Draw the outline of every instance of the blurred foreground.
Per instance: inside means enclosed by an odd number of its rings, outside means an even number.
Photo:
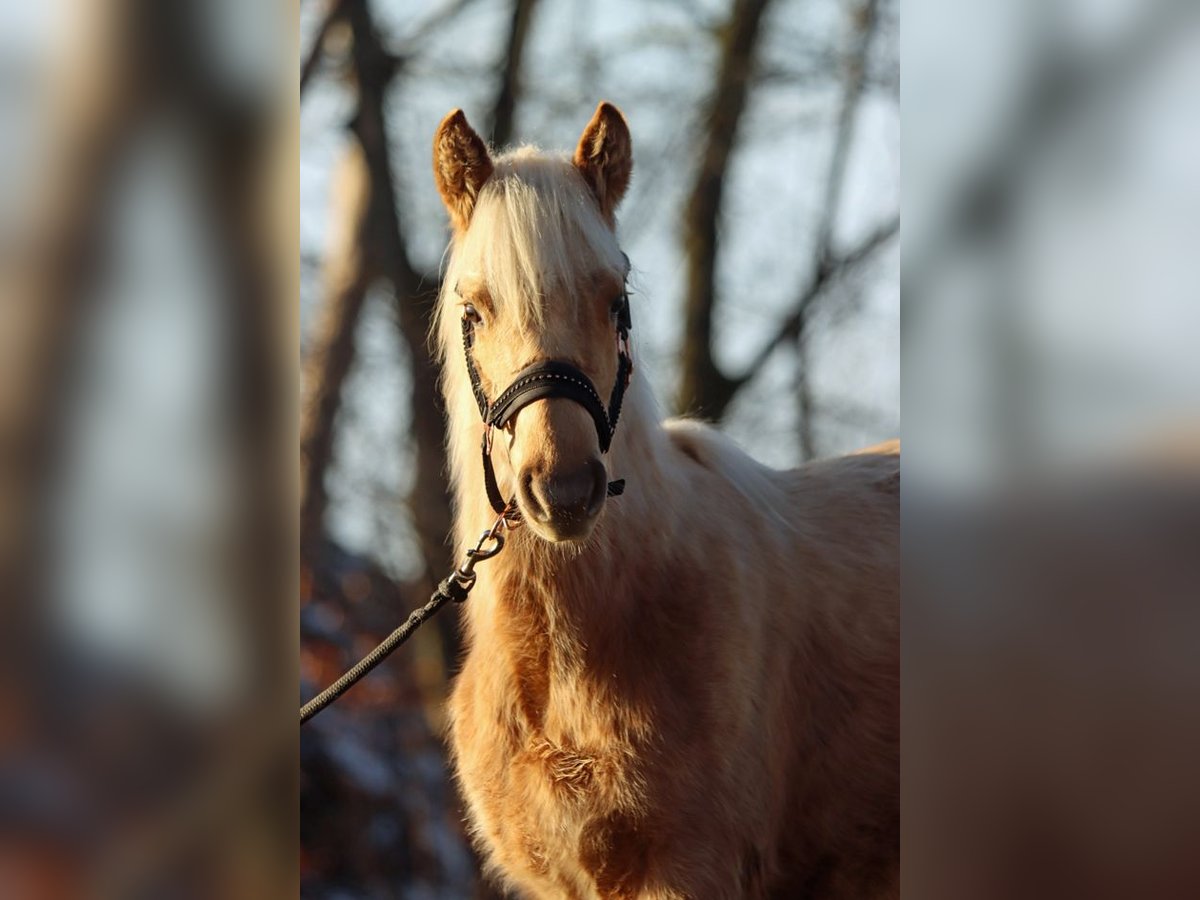
[[[904,466],[903,761],[904,895],[915,898],[1195,898],[1200,893],[1200,530],[1200,276],[1196,264],[1200,233],[1200,25],[1194,4],[993,2],[962,4],[915,0],[904,8],[905,223],[903,260]]]
[[[296,295],[295,12],[229,4],[114,1],[7,5],[0,14],[0,148],[0,509],[0,895],[6,898],[111,897],[267,897],[296,895],[295,546],[294,508]]]

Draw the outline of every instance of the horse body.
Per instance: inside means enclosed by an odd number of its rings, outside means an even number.
[[[556,542],[530,526],[512,532],[503,553],[489,561],[465,610],[468,652],[450,700],[450,740],[473,831],[493,871],[523,895],[538,898],[851,898],[892,895],[898,871],[899,457],[884,451],[815,463],[791,472],[775,472],[753,462],[713,430],[689,421],[660,424],[645,383],[634,379],[607,464],[628,482],[624,495],[606,504],[584,539]],[[444,355],[451,469],[458,507],[458,541],[465,546],[492,516],[483,488],[477,448],[482,432],[452,317],[443,308],[438,338]],[[573,439],[586,444],[582,412],[553,400],[523,409],[496,468],[504,486],[526,478],[535,429],[546,430],[537,465],[561,464]],[[463,222],[449,274],[456,280],[473,270],[463,250]],[[480,368],[517,370],[534,348],[508,359],[492,354]],[[571,354],[601,382],[612,370],[583,352]],[[500,159],[497,170],[537,179],[517,161],[508,171]]]
[[[881,586],[898,583],[894,457],[850,457],[769,479],[777,509],[791,511],[785,525],[774,520],[715,467],[704,435],[685,433],[660,481],[642,466],[628,471],[628,493],[607,510],[594,541],[574,554],[531,539],[515,541],[468,607],[470,651],[451,700],[456,765],[479,833],[499,870],[534,896],[703,898],[789,896],[869,896],[866,889],[886,879],[898,842],[898,627],[896,607],[880,604]],[[851,884],[843,894],[817,891],[820,880],[835,877]],[[878,546],[864,545],[864,534],[880,535]]]

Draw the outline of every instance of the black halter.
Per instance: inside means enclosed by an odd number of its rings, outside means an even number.
[[[618,367],[607,410],[588,376],[571,363],[555,360],[536,363],[519,372],[513,382],[492,402],[488,400],[473,358],[474,329],[472,320],[465,315],[461,321],[466,364],[472,388],[485,428],[481,449],[485,486],[490,504],[499,515],[509,509],[500,492],[491,459],[491,439],[494,428],[503,428],[519,410],[541,399],[561,397],[577,402],[588,411],[596,427],[601,453],[608,453],[619,417],[624,393],[631,379],[633,364],[628,349],[628,335],[632,325],[628,294],[623,287],[617,315]],[[607,492],[610,497],[623,494],[625,483],[622,479],[609,482]]]

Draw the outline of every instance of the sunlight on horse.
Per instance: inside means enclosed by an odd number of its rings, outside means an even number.
[[[465,609],[468,652],[450,701],[452,750],[473,833],[491,871],[520,896],[540,898],[856,898],[897,896],[899,854],[899,447],[890,445],[780,473],[759,465],[713,429],[692,421],[661,422],[645,379],[635,373],[607,454],[588,408],[558,396],[525,405],[495,437],[491,457],[502,496],[515,496],[526,527],[511,532],[506,550],[489,563]],[[494,159],[459,110],[444,119],[434,141],[435,178],[455,231],[434,331],[443,362],[458,545],[468,547],[493,516],[479,454],[485,428],[469,376],[464,334],[485,396],[494,400],[524,368],[548,361],[567,363],[585,375],[605,402],[619,375],[620,313],[628,264],[617,243],[615,213],[633,170],[630,133],[618,109],[602,102],[571,157],[522,148]],[[605,498],[610,477],[627,480],[624,495]]]

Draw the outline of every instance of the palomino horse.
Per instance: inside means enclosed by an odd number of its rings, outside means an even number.
[[[781,473],[759,466],[712,429],[690,421],[660,422],[644,378],[633,377],[616,430],[608,426],[628,373],[626,260],[617,244],[614,213],[630,180],[632,161],[628,126],[615,106],[600,104],[572,158],[521,148],[495,159],[458,110],[441,122],[434,143],[436,181],[455,232],[435,328],[443,361],[459,544],[470,546],[502,497],[514,497],[524,523],[486,568],[465,608],[468,651],[450,701],[452,751],[472,830],[491,871],[520,896],[539,898],[857,898],[895,895],[898,872],[899,448],[882,448]],[[572,386],[524,397],[501,416],[494,412],[534,382]],[[609,474],[626,480],[623,496],[606,499]]]

